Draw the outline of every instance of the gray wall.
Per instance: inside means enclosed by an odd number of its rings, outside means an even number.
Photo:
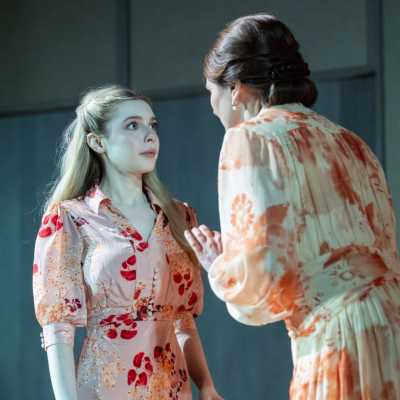
[[[383,9],[384,43],[383,53],[384,55],[384,111],[386,151],[386,167],[387,175],[396,208],[397,216],[397,220],[400,221],[400,164],[399,160],[400,148],[400,115],[399,111],[400,103],[399,97],[400,89],[400,4],[398,0],[385,0]],[[400,244],[399,235],[398,233],[398,244]]]
[[[3,55],[0,70],[0,110],[10,111],[32,109],[42,110],[49,107],[71,106],[83,89],[104,82],[120,80],[122,65],[120,39],[123,22],[121,14],[121,1],[91,0],[58,1],[44,0],[3,0],[1,6],[0,33],[3,39]]]
[[[335,70],[368,68],[368,3],[377,3],[366,0],[333,1],[305,0],[298,2],[287,0],[216,1],[189,2],[184,0],[147,2],[135,0],[76,0],[55,3],[51,0],[3,0],[0,18],[0,33],[3,37],[5,56],[0,64],[0,112],[32,109],[41,110],[74,105],[81,92],[92,86],[108,82],[122,82],[132,84],[140,90],[168,97],[173,93],[180,93],[202,87],[201,64],[204,54],[213,42],[217,34],[230,20],[249,13],[264,12],[278,15],[290,25],[302,44],[304,53],[311,65],[314,72],[323,72]]]
[[[152,2],[143,2],[131,7],[132,22],[131,27],[132,46],[131,59],[132,83],[141,89],[156,91],[201,86],[201,61],[205,53],[215,40],[216,34],[230,21],[243,15],[264,12],[278,15],[292,27],[295,35],[304,46],[303,51],[314,71],[323,71],[364,66],[368,63],[366,26],[367,22],[367,9],[365,0],[337,1],[304,0],[300,1],[263,0],[239,1],[224,1],[204,0],[200,2],[181,1],[159,2],[159,7],[155,8]]]
[[[397,73],[400,53],[399,2],[395,0],[375,1],[366,0],[321,2],[316,0],[294,2],[289,0],[201,2],[153,2],[94,0],[60,2],[56,5],[50,0],[8,1],[2,3],[3,10],[0,30],[6,56],[0,66],[0,131],[2,142],[0,149],[0,174],[3,184],[1,203],[0,252],[4,273],[0,307],[4,322],[2,337],[6,345],[0,348],[0,397],[10,399],[52,399],[45,355],[39,347],[39,329],[33,314],[31,287],[31,272],[33,243],[38,226],[42,193],[54,172],[55,150],[62,131],[70,119],[79,94],[87,88],[104,83],[130,83],[153,97],[155,110],[161,121],[161,154],[158,167],[160,175],[176,196],[191,203],[199,211],[200,220],[218,229],[216,182],[218,152],[224,132],[218,121],[213,117],[202,85],[201,60],[216,34],[229,20],[243,14],[265,11],[278,15],[291,26],[302,44],[321,93],[315,109],[361,134],[386,164],[396,207],[400,210],[400,189],[397,164],[398,129],[400,125],[396,108],[400,82]],[[199,329],[216,384],[226,399],[261,398],[286,399],[291,370],[289,339],[281,323],[259,328],[250,328],[236,323],[227,315],[224,305],[210,291],[207,284],[205,311],[199,321]],[[386,108],[382,109],[382,93]]]

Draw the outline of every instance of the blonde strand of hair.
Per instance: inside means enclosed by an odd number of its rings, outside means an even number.
[[[177,242],[186,253],[194,264],[199,267],[199,264],[196,256],[186,239],[184,235],[184,231],[190,228],[187,224],[185,216],[182,211],[178,207],[177,203],[171,196],[168,191],[159,179],[155,171],[151,172],[151,173],[144,175],[143,180],[144,185],[148,187],[155,195],[168,219],[171,232]]]
[[[67,129],[64,135],[64,142],[61,151],[62,155],[60,160],[58,178],[53,182],[44,206],[44,214],[60,202],[83,196],[92,185],[101,180],[103,171],[100,159],[90,149],[86,142],[86,136],[89,131],[99,134],[103,134],[104,124],[116,105],[129,100],[142,100],[151,105],[150,100],[145,97],[137,95],[129,89],[112,85],[89,91],[83,98],[76,110],[77,116]],[[184,214],[157,176],[156,171],[143,175],[143,182],[155,195],[168,219],[171,232],[176,241],[188,255],[193,263],[198,266],[197,258],[185,238],[183,231],[189,227]]]

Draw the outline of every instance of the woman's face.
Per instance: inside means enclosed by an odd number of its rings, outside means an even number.
[[[159,152],[159,140],[157,132],[158,123],[152,109],[149,104],[142,100],[130,100],[119,104],[114,111],[111,118],[106,124],[106,129],[107,133],[102,141],[104,149],[105,162],[110,164],[121,173],[128,174],[142,175],[153,171],[155,167]]]
[[[206,84],[206,88],[210,94],[210,102],[213,112],[220,120],[225,129],[228,129],[236,125],[241,122],[241,115],[240,110],[233,110],[232,105],[232,93],[230,88],[226,86],[222,86],[215,83],[207,79]]]

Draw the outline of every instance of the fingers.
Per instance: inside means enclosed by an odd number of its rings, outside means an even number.
[[[195,228],[192,228],[191,232],[203,248],[203,250],[208,247],[209,247],[210,243],[208,232],[203,228],[197,227],[193,227]]]
[[[221,233],[217,231],[213,231],[213,236],[216,241],[221,241]]]
[[[204,235],[205,236],[210,239],[213,239],[213,233],[207,226],[202,224],[198,227]]]
[[[221,254],[222,252],[222,242],[221,233],[217,231],[213,231],[214,241],[215,242],[219,253]]]
[[[192,233],[203,246],[207,241],[207,237],[206,233],[202,232],[204,231],[204,229],[200,229],[200,227],[193,227],[191,231]]]
[[[203,247],[202,246],[195,236],[194,236],[192,232],[188,230],[185,230],[184,233],[185,237],[189,244],[193,249],[196,253],[197,255],[203,251]]]
[[[195,252],[199,260],[205,257],[217,256],[222,253],[222,243],[221,236],[220,232],[215,231],[211,231],[206,225],[200,225],[199,227],[195,227],[190,230],[186,230],[184,233],[187,240],[189,244]]]
[[[206,243],[211,250],[215,253],[219,250],[218,249],[217,245],[214,240],[214,235],[212,231],[206,226],[205,225],[201,225],[200,227],[199,225],[199,229],[202,234],[202,236],[206,241]]]

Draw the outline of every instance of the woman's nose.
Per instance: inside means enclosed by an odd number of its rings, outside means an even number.
[[[154,133],[150,132],[149,132],[146,137],[145,141],[148,143],[153,143],[155,141],[155,137]]]

